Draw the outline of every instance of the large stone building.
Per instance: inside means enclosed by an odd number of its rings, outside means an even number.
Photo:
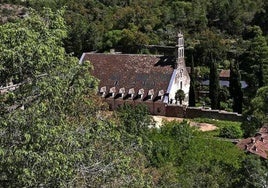
[[[92,74],[100,80],[99,87],[99,92],[109,104],[112,109],[113,109],[125,102],[130,103],[134,102],[147,104],[148,106],[152,105],[160,105],[157,111],[161,111],[160,107],[164,104],[176,104],[175,93],[182,88],[185,94],[185,98],[183,101],[183,105],[188,105],[189,96],[190,78],[185,66],[184,53],[184,42],[183,33],[178,33],[178,43],[175,49],[174,56],[156,55],[125,54],[115,53],[84,53],[80,59],[80,63],[88,61],[93,64],[94,68]],[[155,112],[154,108],[152,111]]]

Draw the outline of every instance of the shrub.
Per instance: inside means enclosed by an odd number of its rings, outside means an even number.
[[[232,125],[227,125],[229,126],[224,126],[220,128],[220,132],[219,135],[220,137],[229,138],[241,138],[243,136],[243,132],[240,127]]]

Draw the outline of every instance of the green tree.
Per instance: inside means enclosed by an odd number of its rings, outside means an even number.
[[[228,99],[230,95],[229,96],[229,91],[227,87],[226,86],[222,86],[221,88],[220,86],[219,92],[218,99],[220,103],[220,109],[227,110],[228,106]]]
[[[240,175],[239,180],[239,181],[236,186],[241,187],[254,187],[259,188],[267,186],[268,180],[267,166],[265,166],[259,157],[254,155],[248,155],[243,161],[242,166],[239,172]]]
[[[242,90],[240,80],[241,82],[241,77],[239,71],[238,64],[234,62],[231,62],[230,69],[230,80],[229,90],[230,94],[233,99],[233,111],[241,114],[242,112],[243,95],[243,91]]]
[[[267,83],[268,63],[268,46],[264,36],[263,37],[261,29],[257,26],[253,26],[248,28],[244,37],[247,39],[248,46],[245,52],[241,55],[243,62],[241,65],[241,68],[244,72],[244,76],[246,80],[249,85],[249,94],[250,98],[254,97],[255,93],[256,94],[257,89],[263,86]]]
[[[215,62],[211,62],[210,70],[210,74],[209,81],[210,79],[209,86],[209,94],[211,101],[211,108],[214,109],[219,109],[219,76],[218,72],[217,63]]]
[[[88,23],[88,21],[85,15],[80,14],[82,13],[71,11],[66,11],[65,15],[65,19],[68,25],[70,25],[68,28],[68,36],[64,41],[64,46],[67,52],[70,53],[75,53],[73,54],[79,57],[85,51],[87,51],[86,46],[87,48],[87,41],[90,36],[89,37],[88,31],[90,26]]]
[[[214,109],[219,109],[219,107],[220,103],[218,98],[219,92],[219,83],[218,64],[224,60],[226,55],[226,51],[228,47],[226,40],[224,40],[222,36],[211,30],[204,30],[200,38],[200,44],[196,45],[196,50],[199,54],[199,59],[202,64],[205,65],[210,68],[209,83],[209,92],[210,92],[209,96],[211,100],[211,108]]]
[[[140,136],[147,134],[149,127],[150,126],[154,126],[154,123],[151,117],[150,115],[149,117],[149,112],[146,106],[145,105],[141,105],[133,106],[128,104],[124,104],[118,109],[117,114],[117,115],[121,121],[124,128],[128,133],[133,135]]]
[[[231,138],[241,138],[243,135],[243,133],[240,127],[233,125],[229,125],[227,126],[222,127],[221,126],[219,135],[220,137]]]
[[[106,49],[117,47],[119,45],[120,41],[122,38],[122,30],[112,30],[105,34],[104,40],[104,44],[105,48],[108,48]]]
[[[155,186],[163,187],[167,186],[169,187],[178,185],[180,179],[178,179],[178,170],[183,161],[183,157],[188,148],[191,143],[191,141],[195,134],[196,130],[192,127],[185,121],[181,122],[175,121],[169,122],[161,122],[164,124],[158,129],[154,129],[150,132],[149,137],[152,142],[152,146],[151,151],[148,156],[150,163],[153,168],[157,167],[160,178],[155,182]]]
[[[183,162],[179,172],[179,177],[180,182],[179,186],[182,187],[233,187],[233,185],[236,181],[237,173],[240,168],[242,159],[244,158],[244,153],[237,148],[231,143],[223,141],[216,140],[212,138],[204,137],[200,135],[193,138],[189,148],[186,150],[182,160]]]
[[[268,105],[267,107],[268,101],[268,86],[266,86],[259,89],[258,90],[256,95],[251,102],[251,110],[253,115],[257,118],[263,123],[264,123],[268,122]]]
[[[194,66],[193,55],[192,56],[191,71],[190,77],[191,77],[190,85],[189,96],[189,106],[194,107],[196,102],[195,97],[195,81],[196,79]]]
[[[243,114],[244,119],[243,120],[242,125],[241,123],[241,127],[244,133],[244,137],[248,137],[253,136],[255,135],[259,128],[261,128],[262,124],[260,120],[258,119],[253,115],[252,116],[252,112],[248,111],[247,112]]]
[[[268,3],[267,1],[263,1],[262,6],[262,11],[257,12],[254,17],[253,22],[254,25],[257,25],[261,27],[263,32],[264,32],[265,36],[266,35],[268,34],[268,15],[266,13],[268,10]]]
[[[250,0],[245,1],[241,0],[232,1],[228,0],[216,0],[214,1],[209,1],[207,13],[208,23],[210,27],[216,27],[221,30],[235,35],[240,34],[243,32],[243,25],[249,24],[252,20],[256,12],[260,11],[263,1],[261,0],[254,1]]]
[[[198,43],[195,47],[196,56],[196,62],[200,63],[199,65],[210,67],[212,61],[213,62],[218,62],[216,63],[223,62],[224,59],[225,61],[226,55],[226,51],[227,51],[229,47],[226,39],[224,39],[222,35],[213,30],[205,29],[198,37]]]
[[[123,130],[132,138],[131,141],[133,145],[138,146],[136,147],[140,149],[138,150],[145,153],[150,152],[151,142],[148,137],[148,135],[149,129],[155,126],[155,123],[149,113],[148,109],[144,104],[135,106],[128,104],[123,104],[116,112],[116,116],[117,116],[119,120]]]
[[[0,127],[1,136],[0,141],[1,145],[0,152],[0,187],[79,187],[92,186],[100,187],[108,184],[115,187],[130,186],[142,187],[150,184],[150,178],[146,179],[146,175],[141,173],[145,167],[140,152],[130,146],[129,142],[124,141],[132,139],[120,126],[109,120],[99,112],[102,106],[95,94],[98,81],[88,72],[92,69],[90,63],[78,64],[78,60],[65,53],[62,44],[62,40],[66,35],[66,31],[62,9],[53,14],[48,8],[38,13],[31,10],[27,18],[19,20],[16,24],[10,23],[0,26],[0,51],[1,66],[0,70],[1,80],[1,85],[11,81],[18,84],[16,89],[1,94],[0,102],[1,106]],[[139,164],[134,163],[141,160]]]
[[[268,122],[267,116],[268,112],[267,104],[268,100],[267,94],[268,92],[268,86],[266,86],[259,89],[258,90],[256,95],[255,98],[252,99],[248,110],[243,114],[244,118],[244,120],[242,124],[242,129],[244,130],[245,136],[251,136],[255,134],[258,130],[264,123]]]
[[[178,92],[175,93],[175,95],[176,104],[178,100],[181,106],[182,104],[183,99],[184,101],[185,95],[185,94],[183,90],[180,89],[176,91]]]

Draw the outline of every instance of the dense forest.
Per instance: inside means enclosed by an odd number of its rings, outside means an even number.
[[[268,183],[268,162],[254,155],[248,155],[241,151],[226,138],[240,138],[253,135],[268,119],[268,44],[268,2],[264,0],[165,0],[129,0],[125,1],[109,0],[23,0],[2,0],[0,14],[1,18],[0,33],[0,84],[1,88],[0,103],[0,187],[7,187],[266,187]],[[183,31],[186,39],[186,64],[195,68],[194,75],[190,75],[194,82],[199,77],[210,77],[215,86],[208,89],[214,94],[210,98],[211,107],[217,109],[227,104],[230,98],[232,111],[241,113],[243,109],[244,122],[213,121],[220,128],[216,131],[205,133],[189,126],[189,122],[164,122],[162,128],[155,128],[155,123],[144,106],[122,106],[118,111],[111,113],[96,94],[98,80],[91,75],[89,70],[94,68],[89,64],[78,64],[78,59],[84,51],[94,51],[105,52],[112,48],[125,49],[124,53],[161,53],[149,50],[148,45],[175,46],[175,37],[178,31]],[[229,91],[216,85],[218,69],[230,69],[231,74]],[[7,87],[11,81],[16,85],[16,89],[5,93],[2,88]],[[246,80],[248,86],[246,90],[241,90],[240,79]],[[197,81],[192,88],[194,90],[199,86]]]
[[[84,0],[80,1],[66,0],[44,0],[40,1],[34,0],[2,0],[3,3],[10,3],[32,8],[39,11],[44,7],[48,7],[53,10],[65,9],[64,18],[67,25],[68,34],[64,41],[64,47],[67,53],[72,53],[79,58],[83,52],[94,51],[104,52],[113,49],[118,49],[125,53],[160,53],[156,50],[152,51],[146,47],[150,45],[173,46],[176,44],[175,37],[178,31],[183,31],[186,39],[186,60],[187,66],[195,65],[195,78],[201,78],[205,79],[210,77],[211,87],[207,88],[214,97],[209,97],[196,101],[200,103],[205,102],[215,109],[221,109],[234,111],[240,113],[244,111],[256,94],[257,90],[268,82],[268,70],[267,59],[268,53],[267,38],[268,30],[267,15],[268,3],[264,0],[192,0],[186,1],[178,0],[166,1],[160,0],[110,1]],[[218,78],[218,75],[210,75],[209,72],[217,72],[209,70],[214,67],[215,70],[224,69],[231,69],[230,89],[220,87],[214,78]],[[240,80],[246,81],[248,87],[243,91],[241,91]],[[193,91],[200,90],[200,82],[197,81]],[[3,14],[10,14],[13,10],[4,10]]]

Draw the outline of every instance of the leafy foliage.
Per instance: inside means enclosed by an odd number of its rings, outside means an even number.
[[[130,147],[130,143],[125,140],[133,140],[121,127],[105,117],[100,111],[103,107],[95,93],[98,81],[89,73],[92,68],[90,63],[78,64],[78,60],[66,54],[61,42],[66,35],[66,29],[61,10],[54,13],[49,9],[45,9],[39,14],[32,10],[28,17],[15,23],[10,23],[0,26],[1,34],[0,45],[1,51],[0,56],[1,62],[1,85],[11,80],[18,84],[14,91],[5,92],[1,97],[1,109],[0,126],[1,136],[0,140],[1,146],[0,154],[1,158],[0,165],[1,169],[0,182],[1,187],[72,187],[95,186],[100,187],[109,183],[112,187],[131,186],[141,187],[150,184],[150,178],[142,172],[145,168],[142,155],[138,149]],[[141,160],[139,164],[134,163]]]
[[[233,62],[232,62],[230,66],[230,84],[229,88],[230,94],[233,99],[233,111],[241,114],[242,112],[243,92],[241,86],[240,80],[241,82],[241,76],[239,72],[238,64]]]
[[[185,94],[183,90],[181,89],[179,89],[175,94],[175,100],[178,101],[178,99],[181,105],[183,100],[184,100],[185,96]]]
[[[182,187],[193,187],[197,186],[208,187],[232,187],[232,184],[236,181],[235,176],[237,171],[240,167],[240,161],[243,157],[243,153],[236,148],[233,144],[208,138],[196,137],[190,147],[186,152],[183,163],[182,168],[180,175],[181,183]]]
[[[196,83],[195,85],[196,76],[193,59],[192,59],[191,66],[191,71],[190,78],[191,78],[190,82],[189,97],[189,106],[194,107],[196,102]],[[191,57],[193,58],[193,56]]]
[[[241,175],[241,177],[237,183],[236,187],[237,186],[242,187],[265,187],[267,184],[268,177],[267,170],[268,170],[267,163],[266,163],[256,156],[252,155],[249,155],[243,160],[242,167],[239,172]]]
[[[150,137],[153,143],[152,152],[150,159],[151,163],[154,167],[158,167],[159,172],[161,176],[156,183],[155,186],[160,186],[167,185],[165,186],[193,187],[202,185],[203,187],[217,186],[231,187],[236,181],[234,177],[240,168],[241,162],[244,157],[243,152],[238,150],[233,144],[207,137],[188,125],[185,121],[181,123],[174,121],[171,122],[165,122],[163,126],[158,130],[153,130],[150,135]],[[170,171],[164,169],[169,167]],[[161,183],[165,180],[165,184]]]
[[[211,101],[211,108],[214,109],[219,109],[219,102],[220,104],[219,97],[219,88],[220,90],[219,81],[219,76],[217,67],[217,63],[213,61],[212,63],[211,61],[210,72],[210,77],[209,90],[209,94]]]
[[[219,135],[220,137],[231,138],[241,138],[243,135],[243,133],[240,127],[229,125],[231,126],[225,126],[220,128],[220,132]]]
[[[247,31],[245,33],[244,38],[247,39],[247,46],[246,51],[242,54],[241,55],[242,60],[244,61],[241,65],[241,69],[246,72],[244,74],[246,80],[249,85],[248,91],[249,93],[250,98],[254,98],[253,97],[258,89],[259,88],[264,86],[267,80],[268,55],[268,48],[267,43],[264,36],[263,37],[261,29],[257,26],[252,26],[254,27],[249,27]]]
[[[245,136],[250,136],[254,135],[263,124],[267,122],[267,112],[268,114],[267,105],[267,99],[268,87],[266,86],[259,89],[258,90],[255,98],[253,99],[252,100],[248,110],[243,114],[244,118],[244,120],[242,124],[242,129],[244,130]]]
[[[268,105],[267,107],[268,101],[268,86],[266,86],[259,89],[258,89],[257,93],[254,99],[252,100],[251,105],[253,111],[253,115],[257,118],[263,123],[268,122]]]
[[[202,71],[207,79],[210,65],[214,66],[212,73],[217,73],[216,67],[226,67],[226,62],[233,60],[238,63],[233,68],[233,78],[239,78],[238,65],[243,72],[241,79],[245,79],[249,85],[244,98],[251,102],[251,107],[246,113],[247,120],[241,125],[247,136],[255,132],[267,118],[267,88],[263,87],[267,83],[267,43],[265,39],[267,32],[267,2],[263,0],[223,0],[161,1],[141,0],[131,1],[105,0],[93,1],[83,0],[78,2],[73,0],[43,1],[31,0],[27,1],[3,0],[2,3],[21,4],[28,8],[23,19],[4,20],[1,16],[1,23],[13,21],[0,26],[0,86],[7,86],[12,82],[18,86],[15,90],[0,94],[0,130],[1,134],[0,165],[0,187],[100,187],[104,186],[117,187],[254,187],[262,186],[267,178],[267,167],[257,158],[247,157],[232,144],[209,137],[194,130],[187,123],[167,122],[159,129],[149,128],[153,123],[144,107],[123,106],[113,117],[103,112],[104,106],[94,94],[98,81],[87,72],[92,69],[90,63],[79,65],[78,60],[66,54],[65,50],[79,57],[83,51],[105,51],[116,47],[126,52],[150,52],[143,49],[146,44],[174,45],[176,34],[181,29],[186,37],[186,54],[193,55],[186,58],[186,64],[193,60]],[[228,122],[212,120],[204,120],[217,125],[227,135],[233,134],[234,127],[240,126],[240,122]],[[241,101],[235,100],[234,111],[241,111]],[[241,97],[240,91],[230,90],[231,95]],[[55,13],[48,9],[43,10],[43,6],[51,8]],[[212,99],[213,106],[220,104]],[[67,7],[65,13],[61,10],[63,6]],[[1,12],[7,16],[7,9]],[[217,87],[214,94],[220,93]],[[213,76],[212,80],[216,81],[217,76]]]
[[[124,128],[128,133],[133,135],[140,136],[145,134],[148,132],[149,126],[154,126],[154,123],[150,116],[149,117],[149,112],[146,106],[144,105],[139,105],[135,106],[135,107],[128,104],[125,104],[119,108],[117,112],[117,114],[119,118],[124,126]]]

